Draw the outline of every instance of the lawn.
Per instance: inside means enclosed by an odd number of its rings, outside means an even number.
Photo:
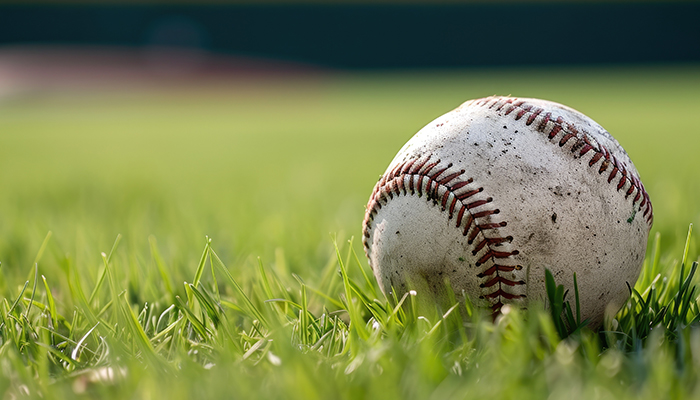
[[[0,388],[8,397],[163,398],[227,397],[294,398],[544,398],[657,399],[700,395],[700,329],[689,323],[699,311],[691,287],[679,288],[682,258],[688,249],[683,278],[698,255],[696,235],[686,242],[689,223],[700,223],[700,169],[696,157],[700,144],[700,69],[696,66],[648,67],[472,70],[433,72],[322,73],[308,76],[277,76],[166,86],[26,91],[0,98],[0,293]],[[466,100],[495,94],[543,98],[560,102],[584,112],[609,130],[629,152],[653,201],[655,215],[645,269],[636,289],[654,301],[644,307],[633,304],[599,334],[585,329],[562,341],[548,313],[535,305],[527,311],[512,310],[495,323],[475,312],[455,311],[445,316],[410,296],[405,308],[393,309],[377,288],[358,240],[365,205],[374,184],[403,143],[428,122]],[[686,315],[675,308],[678,291],[690,306]],[[644,320],[657,315],[659,324]],[[659,272],[653,289],[645,292]]]

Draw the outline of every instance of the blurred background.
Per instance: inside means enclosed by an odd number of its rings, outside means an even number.
[[[194,68],[203,62],[206,54],[222,54],[291,62],[312,66],[345,69],[465,67],[511,65],[554,65],[622,63],[699,62],[700,3],[688,1],[506,1],[340,1],[214,1],[138,2],[83,1],[67,2],[29,0],[0,7],[0,44],[7,46],[101,46],[139,48],[147,52],[150,61],[157,62],[162,51],[187,52],[187,64],[178,68]]]
[[[28,268],[48,231],[53,231],[52,250],[57,261],[69,254],[100,265],[99,252],[108,250],[117,234],[124,234],[126,247],[137,250],[129,265],[149,264],[149,235],[157,238],[172,267],[188,271],[198,258],[205,234],[215,238],[214,246],[225,258],[243,261],[257,255],[298,272],[311,271],[333,253],[329,233],[343,240],[359,236],[364,207],[373,185],[403,143],[428,122],[466,100],[495,94],[545,98],[566,104],[591,116],[614,134],[632,156],[655,205],[655,227],[670,250],[682,245],[689,222],[700,222],[697,151],[700,147],[700,2],[694,1],[358,1],[222,1],[69,1],[0,2],[0,252],[3,268]]]

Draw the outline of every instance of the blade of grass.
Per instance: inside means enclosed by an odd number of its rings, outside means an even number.
[[[221,302],[222,306],[224,306],[227,308],[243,314],[247,314],[245,310],[237,305],[229,301],[223,300]]]
[[[107,269],[103,268],[94,288],[90,296],[87,301],[87,304],[93,304],[93,300],[94,300],[102,285],[106,276]],[[103,252],[103,257],[106,257],[106,263],[109,263],[121,240],[121,234],[118,234],[116,237],[112,247],[108,255],[105,256]]]
[[[151,342],[138,320],[138,318],[129,304],[126,295],[126,290],[120,294],[122,300],[121,307],[129,324],[135,341],[139,344],[139,349],[148,353],[145,355],[156,356]]]
[[[71,359],[75,361],[79,361],[78,358],[85,341],[90,335],[97,327],[99,324],[99,322],[93,326],[87,333],[85,333],[77,343],[71,354]]]
[[[566,335],[566,330],[561,319],[561,315],[563,310],[563,285],[556,285],[552,273],[547,269],[545,269],[545,276],[546,290],[549,301],[550,311],[554,326],[560,338],[564,338]]]
[[[176,305],[172,304],[164,310],[160,315],[157,321],[155,329],[155,333],[160,332],[161,328],[161,322],[165,321],[165,319],[175,307],[175,306]]]
[[[220,259],[213,249],[209,248],[210,253],[210,257],[212,257],[216,263],[217,267],[222,271],[228,280],[242,299],[245,306],[245,310],[253,317],[264,324],[268,323],[265,318],[245,293],[242,288],[234,278]]]
[[[157,245],[157,241],[154,235],[150,235],[148,239],[150,247],[151,254],[158,270],[166,290],[171,297],[175,295],[174,294],[171,277],[165,264],[159,252]]]
[[[350,281],[337,244],[337,242],[333,241],[337,259],[340,266],[345,292],[344,290],[347,310],[349,314],[352,326],[350,330],[356,332],[361,340],[365,341],[369,338],[369,333],[364,328],[361,317],[356,309],[355,305],[352,300],[353,289],[351,287]]]
[[[72,298],[76,300],[79,306],[80,315],[84,316],[88,320],[88,324],[92,326],[96,325],[99,321],[98,317],[94,313],[85,296],[81,283],[79,274],[74,267],[71,258],[67,257],[63,259],[64,265],[64,269],[67,282]],[[75,319],[71,322],[71,326],[76,327],[76,322],[77,314],[74,314]]]
[[[41,342],[35,343],[46,350],[52,355],[58,359],[70,365],[70,367],[75,368],[78,366],[78,363],[74,360],[67,356],[63,353],[55,348],[55,347],[45,343]]]
[[[212,239],[207,236],[205,242],[205,246],[199,261],[192,283],[196,287],[198,285],[201,279],[206,262],[206,258],[210,253]],[[193,294],[188,292],[187,297],[187,302],[192,308],[193,304],[192,298]]]
[[[574,280],[575,299],[576,317],[576,324],[577,326],[581,324],[580,302],[579,290],[577,282],[577,276],[575,272],[573,276]]]
[[[34,271],[34,282],[30,300],[29,304],[26,310],[24,315],[25,319],[28,319],[28,315],[32,307],[32,304],[34,301],[38,280],[38,263],[37,263],[33,266],[35,266]]]
[[[52,235],[52,231],[48,231],[38,251],[32,264],[33,265],[34,265],[38,264],[43,256],[44,253],[48,245],[50,239]],[[32,280],[32,275],[35,271],[34,269],[30,269],[29,276],[28,274],[27,280],[30,281]]]
[[[220,309],[214,305],[214,300],[209,297],[206,293],[203,293],[199,290],[192,284],[188,284],[189,289],[192,291],[202,307],[212,321],[215,327],[219,325],[221,318]]]
[[[151,343],[153,343],[158,341],[163,337],[167,335],[170,332],[176,329],[181,321],[187,317],[180,317],[172,323],[159,332],[150,339]],[[173,303],[172,307],[176,307],[175,303],[174,305]]]
[[[42,279],[44,284],[47,296],[47,300],[48,304],[50,317],[54,328],[58,326],[58,316],[57,314],[55,300],[53,296],[47,281],[44,275],[42,275]]]
[[[376,291],[375,286],[372,281],[368,276],[365,271],[353,246],[354,236],[348,241],[350,248],[352,254],[358,268],[361,272],[366,283],[367,287],[375,298],[379,297]]]
[[[302,282],[301,287],[301,307],[299,321],[299,331],[300,341],[302,345],[306,345],[309,343],[308,339],[309,329],[308,312],[308,308],[306,291],[306,287]]]
[[[339,308],[343,308],[344,307],[343,303],[332,297],[324,293],[319,290],[309,286],[306,286],[307,289],[312,292],[332,303],[335,307]]]
[[[12,305],[9,309],[6,314],[11,315],[13,311],[19,302],[23,297],[23,295],[27,288],[30,281],[26,281],[23,287],[18,296],[15,300]]]
[[[693,224],[691,223],[689,226],[685,244],[684,249],[683,256],[681,264],[684,266],[686,265],[688,253],[689,250],[692,233]]]
[[[200,336],[203,340],[209,338],[210,334],[205,326],[182,300],[179,296],[175,296],[178,307],[183,313],[194,329]]]
[[[265,300],[274,298],[274,296],[266,273],[261,258],[257,256],[258,266],[258,275],[261,279],[261,285],[265,294],[267,298]]]

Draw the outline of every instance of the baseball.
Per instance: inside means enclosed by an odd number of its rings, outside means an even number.
[[[545,269],[549,269],[558,284],[563,284],[573,305],[574,272],[577,276],[582,319],[589,319],[592,326],[600,326],[607,305],[621,306],[629,294],[627,285],[634,286],[645,255],[648,236],[653,220],[652,205],[634,165],[623,148],[603,127],[576,110],[554,102],[527,98],[489,97],[469,101],[431,122],[411,138],[398,153],[374,188],[367,205],[363,226],[364,249],[380,287],[387,296],[399,298],[412,287],[412,282],[422,280],[435,298],[445,298],[445,278],[449,280],[456,295],[465,294],[475,303],[490,308],[496,315],[504,304],[526,305],[533,301],[546,302]]]

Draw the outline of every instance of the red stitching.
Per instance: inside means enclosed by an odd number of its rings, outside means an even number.
[[[515,119],[518,120],[521,118],[528,112],[532,109],[532,106],[523,106],[525,107],[521,107],[521,111],[519,111],[516,115]]]
[[[476,266],[479,266],[489,260],[496,258],[501,259],[510,257],[510,256],[519,254],[520,253],[516,250],[509,252],[497,251],[493,250],[489,250],[477,261]]]
[[[457,197],[460,201],[465,200],[470,197],[484,190],[482,189],[484,188],[480,188],[478,189],[472,190],[459,195]]]
[[[473,229],[469,235],[468,238],[468,244],[472,245],[476,237],[480,231],[479,229]],[[467,232],[469,228],[467,228],[467,226],[471,227],[471,224],[472,226],[474,220],[472,215],[470,214],[469,213],[468,219],[469,225],[465,224],[465,233]]]
[[[618,172],[620,170],[615,166],[614,167],[608,178],[608,182],[609,184]]]
[[[507,237],[503,237],[485,238],[480,242],[476,245],[472,253],[475,255],[487,244],[494,246],[499,244],[508,243],[512,242],[513,238],[511,235]]]
[[[552,130],[548,136],[549,140],[553,138],[561,131],[562,127],[561,125],[555,125],[555,126]],[[557,123],[561,122],[558,120],[561,118],[558,118],[556,123]]]
[[[453,196],[453,200],[450,206],[449,213],[449,219],[452,219],[453,217],[454,209],[458,200],[455,196]],[[446,193],[448,193],[447,190]],[[443,210],[444,212],[444,209]]]
[[[550,121],[551,116],[551,112],[547,112],[545,115],[545,116],[542,121],[537,128],[540,131],[544,131],[548,122]]]
[[[430,158],[428,156],[422,163],[417,166],[413,166],[411,170],[410,171],[411,174],[415,174],[422,169],[424,165],[428,162]]]
[[[509,236],[505,237],[500,237],[486,238],[485,240],[490,244],[496,245],[505,243],[509,243],[513,241],[513,236]]]
[[[436,160],[438,161],[431,163],[426,166],[424,171],[420,174],[424,176],[429,176],[429,172],[440,162],[440,160]]]
[[[607,180],[611,184],[619,172],[621,176],[615,187],[620,191],[629,180],[631,187],[626,191],[625,198],[629,197],[637,189],[637,193],[632,201],[633,206],[641,200],[639,204],[640,209],[644,209],[643,213],[650,228],[653,221],[653,209],[647,192],[638,177],[632,174],[610,153],[608,149],[583,132],[579,132],[577,128],[572,124],[564,121],[562,117],[557,117],[555,121],[551,119],[551,113],[547,112],[542,116],[543,109],[526,103],[526,101],[515,98],[490,97],[485,99],[496,99],[495,103],[491,104],[491,108],[497,105],[496,110],[500,111],[506,104],[509,108],[503,114],[508,115],[518,108],[518,112],[514,114],[514,119],[518,120],[527,115],[526,125],[532,125],[537,119],[542,118],[539,123],[534,124],[536,130],[545,133],[550,125],[554,125],[547,135],[550,140],[554,139],[562,130],[564,134],[560,139],[558,144],[563,147],[572,137],[578,138],[578,142],[572,147],[571,152],[575,153],[578,147],[582,146],[578,156],[582,156],[591,151],[595,153],[589,161],[589,166],[592,167],[603,158],[598,170],[600,174],[606,171],[612,163],[613,168]]]
[[[618,191],[623,187],[627,180],[627,177],[623,174],[617,186],[617,189]],[[633,187],[632,185],[631,187]]]
[[[485,224],[481,225],[481,229],[483,230],[490,229],[497,229],[501,227],[505,227],[507,223],[504,221],[499,223]]]
[[[400,180],[399,181],[400,191],[402,191],[405,196],[407,193],[404,183],[404,180],[402,179]]]
[[[492,198],[489,198],[484,200],[480,200],[467,204],[466,207],[468,209],[472,209],[483,205],[488,203],[492,201]]]
[[[461,224],[462,219],[465,211],[466,211],[466,209],[465,207],[461,207],[459,212],[458,215],[456,226],[457,227],[459,227]],[[464,234],[466,235],[466,230]]]
[[[501,308],[504,299],[509,300],[526,296],[507,292],[504,288],[525,284],[525,282],[508,279],[500,274],[521,268],[497,264],[497,260],[502,260],[518,254],[519,250],[505,251],[497,248],[513,241],[513,236],[500,237],[497,230],[508,225],[506,221],[495,222],[488,220],[479,222],[477,219],[499,214],[500,209],[491,209],[474,212],[470,210],[486,205],[494,200],[490,197],[466,203],[467,199],[483,191],[482,187],[461,192],[468,185],[474,183],[473,178],[465,179],[461,177],[466,171],[448,172],[452,165],[436,168],[441,161],[432,161],[428,157],[423,160],[415,159],[399,164],[381,178],[370,197],[365,216],[363,234],[365,251],[369,254],[370,223],[379,209],[395,195],[417,194],[421,196],[425,194],[426,199],[440,205],[442,211],[446,211],[449,203],[449,218],[453,217],[455,210],[460,202],[455,228],[459,228],[464,224],[463,233],[475,256],[482,253],[474,265],[479,266],[490,261],[494,265],[476,275],[480,278],[491,278],[481,285],[482,289],[498,285],[498,289],[493,293],[487,294],[485,298],[496,299],[492,306],[493,311]],[[485,236],[484,231],[496,232]],[[444,189],[444,193],[439,196],[439,191]],[[474,244],[478,236],[480,241]],[[503,293],[503,295],[494,295],[494,293]]]
[[[498,271],[505,272],[510,272],[514,270],[518,270],[522,268],[521,266],[507,266],[495,264],[493,266],[479,274],[477,276],[481,278],[491,275],[492,275]]]
[[[472,250],[472,255],[476,255],[479,251],[481,251],[486,244],[487,244],[487,240],[482,240],[475,246],[473,252]]]
[[[491,315],[493,320],[495,321],[498,316],[499,315],[500,315],[501,310],[504,305],[501,301],[498,302],[492,306],[492,313]]]
[[[441,204],[442,206],[442,211],[445,211],[446,209],[447,200],[448,200],[450,193],[449,191],[445,191],[444,195],[443,195]]]
[[[559,143],[559,146],[562,147],[565,145],[568,140],[574,137],[576,137],[576,135],[572,133],[568,133],[563,136]]]
[[[405,164],[404,168],[402,168],[401,173],[402,174],[406,174],[411,168],[415,163],[417,160],[418,159],[413,159]]]
[[[586,143],[582,140],[578,139],[575,144],[571,147],[571,152],[574,153]]]
[[[461,170],[460,172],[456,172],[440,180],[439,183],[442,185],[446,185],[446,184],[460,175],[464,174],[465,172],[465,170]]]
[[[452,165],[451,162],[447,167],[442,168],[430,175],[431,178],[437,180],[437,177],[449,168],[453,166]]]
[[[494,209],[496,210],[488,210],[472,214],[474,218],[479,218],[490,215],[500,213],[500,210],[498,209]]]
[[[581,150],[581,151],[579,155],[582,156],[584,155],[594,147],[589,144],[585,144]]]
[[[461,188],[462,187],[467,185],[473,182],[473,179],[469,178],[471,179],[469,179],[465,181],[461,181],[457,183],[452,186],[453,191],[455,191]]]
[[[636,195],[633,201],[633,203],[635,203],[640,200],[641,195],[641,191],[638,190]]]
[[[526,125],[531,125],[537,117],[543,110],[539,108],[537,108],[528,118],[526,122]]]
[[[493,104],[497,103],[487,98],[483,101],[482,105],[489,105],[489,109]],[[491,105],[488,104],[491,103]]]
[[[589,162],[589,166],[592,167],[601,157],[602,159],[603,154],[597,151]]]
[[[418,181],[417,184],[418,197],[422,196],[422,183],[424,176],[425,175],[419,175]]]
[[[513,286],[521,284],[525,284],[525,282],[521,280],[522,281],[515,281],[504,278],[500,276],[497,276],[492,279],[480,285],[480,287],[489,287],[493,286],[498,283],[502,283],[507,285],[509,286]]]
[[[510,101],[506,101],[502,102],[496,110],[499,111],[507,104],[513,103],[512,102],[512,100],[508,100]],[[491,108],[495,105],[499,103],[497,102],[496,102],[489,107],[490,108]]]
[[[520,298],[526,296],[522,295],[512,294],[504,291],[503,288],[499,288],[498,290],[492,293],[484,295],[481,297],[487,298],[494,299],[492,298],[502,297],[510,300]]]
[[[396,180],[392,180],[389,186],[390,186],[390,191],[388,192],[391,198],[393,198],[393,197],[394,192],[397,196],[400,195],[400,192],[398,188],[398,183]]]

